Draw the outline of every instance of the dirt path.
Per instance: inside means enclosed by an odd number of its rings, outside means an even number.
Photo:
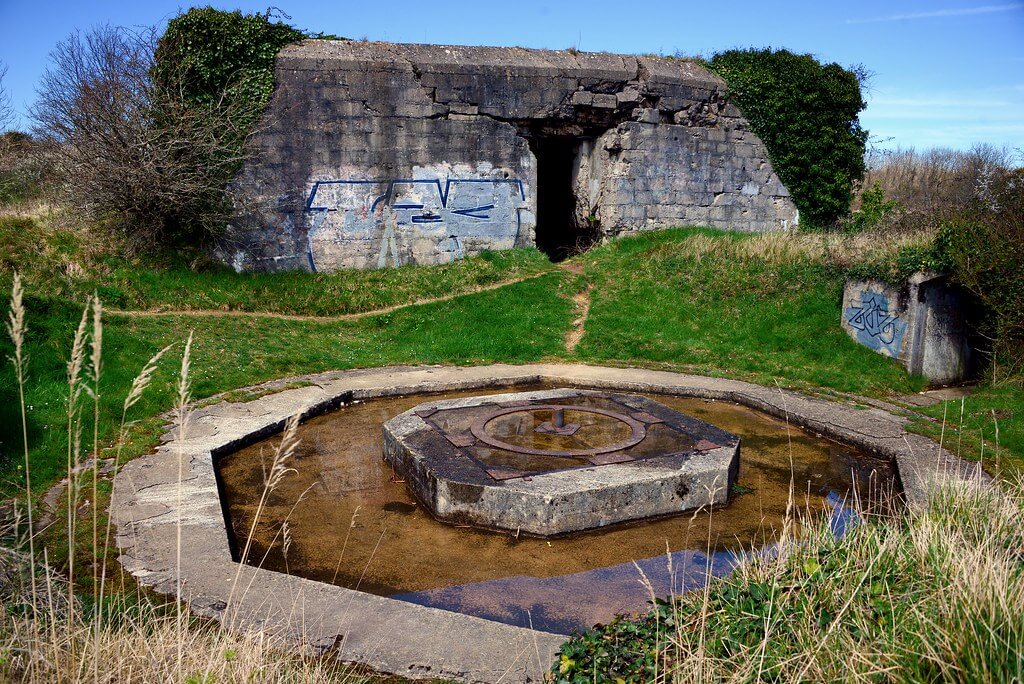
[[[576,307],[577,316],[573,322],[573,328],[566,333],[565,338],[565,347],[567,352],[573,352],[585,334],[585,325],[589,312],[591,298],[590,294],[592,286],[588,283],[586,288],[573,295],[572,299]]]
[[[576,312],[576,317],[573,321],[573,328],[565,333],[565,348],[567,352],[573,352],[585,334],[585,324],[589,313],[592,284],[586,283],[584,288],[572,296]],[[574,275],[582,276],[584,272],[583,264],[577,261],[567,261],[559,264],[559,268]]]
[[[545,270],[530,275],[503,281],[437,297],[418,299],[414,301],[373,310],[330,316],[287,314],[272,312],[253,312],[249,311],[189,309],[181,310],[104,310],[106,315],[138,318],[175,316],[192,317],[228,317],[259,318],[292,321],[321,322],[325,323],[352,320],[389,313],[411,307],[447,301],[462,297],[499,289],[537,278],[555,272],[552,270]]]

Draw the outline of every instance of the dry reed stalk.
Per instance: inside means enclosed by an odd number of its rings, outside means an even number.
[[[31,487],[31,467],[29,454],[25,392],[25,373],[27,361],[24,352],[24,341],[27,328],[21,278],[19,272],[14,272],[10,306],[6,328],[14,348],[14,355],[9,359],[14,367],[18,387],[23,448],[28,538],[30,561],[32,610],[34,618],[38,618],[38,590],[36,582],[33,507],[33,497]]]
[[[77,527],[76,514],[78,495],[78,479],[76,475],[79,455],[81,451],[81,409],[80,400],[85,386],[82,376],[84,367],[88,334],[88,316],[92,302],[91,296],[84,307],[73,341],[70,359],[67,364],[68,395],[66,416],[67,422],[67,519],[68,575],[67,597],[68,609],[68,625],[73,624],[75,615],[74,594],[76,531]]]
[[[238,560],[238,565],[229,594],[225,611],[225,624],[231,624],[237,616],[238,604],[243,599],[256,576],[254,575],[236,603],[235,592],[241,576],[242,567],[246,565],[257,525],[270,495],[277,487],[284,476],[289,472],[295,472],[286,465],[298,446],[297,430],[301,419],[301,414],[295,414],[286,421],[281,441],[276,448],[274,458],[250,527],[245,544]],[[230,612],[234,608],[234,615]]]
[[[102,306],[98,297],[94,294],[92,300],[92,327],[89,376],[92,381],[92,387],[85,386],[93,401],[92,495],[91,497],[93,557],[95,558],[99,548],[98,530],[99,526],[98,483],[99,479],[100,445],[99,441],[100,383],[102,372]],[[91,572],[93,595],[97,599],[94,604],[94,628],[96,644],[98,643],[100,622],[99,613],[102,609],[102,596],[98,596],[99,582],[96,572]],[[93,671],[94,684],[99,682],[98,661]],[[68,473],[69,480],[74,474]]]
[[[176,622],[178,641],[177,661],[178,665],[178,680],[182,679],[182,646],[181,639],[184,628],[185,611],[182,605],[181,596],[182,583],[181,574],[181,531],[182,509],[182,487],[184,468],[184,458],[183,445],[187,436],[188,424],[191,413],[189,409],[191,398],[191,388],[189,378],[193,333],[191,330],[183,351],[179,376],[176,407],[178,418],[178,436],[176,502],[176,507],[175,590]]]
[[[172,348],[173,344],[163,348],[150,358],[139,373],[133,380],[122,407],[122,415],[116,441],[114,460],[115,465],[119,464],[128,430],[131,425],[127,420],[128,412],[141,398],[151,383],[159,362],[166,353]],[[99,588],[97,596],[98,612],[96,616],[97,625],[102,622],[104,601],[106,594],[106,584],[107,570],[106,563],[102,562],[100,570]],[[108,554],[112,524],[112,516],[108,515],[105,528],[103,544],[101,554],[95,554],[99,558],[106,559]]]

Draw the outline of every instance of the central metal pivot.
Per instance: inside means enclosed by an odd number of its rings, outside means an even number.
[[[580,429],[581,425],[577,423],[565,423],[565,409],[561,407],[553,407],[551,420],[543,422],[539,426],[535,428],[535,432],[546,434],[551,434],[565,436],[570,436],[576,433]]]

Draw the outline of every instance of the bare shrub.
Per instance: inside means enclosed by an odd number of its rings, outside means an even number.
[[[1013,167],[1013,154],[1007,149],[980,143],[967,151],[938,148],[918,152],[913,148],[897,150],[881,154],[870,160],[862,187],[868,189],[878,182],[887,199],[897,201],[907,212],[928,215],[946,216],[968,205],[976,199],[979,178],[996,170],[1005,171]]]
[[[158,88],[151,77],[157,34],[153,29],[137,32],[105,25],[83,33],[76,32],[58,44],[51,54],[51,65],[44,74],[32,112],[40,137],[49,143],[61,181],[63,200],[92,217],[112,219],[131,236],[143,241],[216,237],[234,210],[226,186],[243,159],[237,141],[245,136],[232,112],[242,104],[227,98],[202,107],[183,100],[184,80],[165,73]]]
[[[38,140],[28,134],[16,131],[8,131],[0,135],[0,205],[20,203],[42,197],[45,193],[48,183],[52,181],[52,169],[46,149]]]
[[[0,62],[0,132],[7,130],[14,120],[14,110],[10,94],[4,84],[8,70],[6,64]]]

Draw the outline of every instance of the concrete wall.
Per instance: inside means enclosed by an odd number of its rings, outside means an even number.
[[[534,244],[537,222],[537,145],[550,138],[571,138],[579,144],[573,179],[576,222],[597,229],[600,237],[687,224],[756,231],[790,227],[797,222],[797,211],[770,164],[763,146],[725,96],[724,82],[691,62],[633,56],[501,48],[460,47],[339,41],[307,41],[285,48],[278,58],[275,93],[251,148],[252,155],[234,184],[243,214],[220,256],[240,270],[371,268],[412,263],[443,263],[482,251]]]
[[[918,273],[898,288],[876,280],[849,280],[844,287],[842,326],[855,340],[879,353],[898,360],[913,374],[925,376],[933,384],[949,384],[964,380],[968,374],[970,355],[967,326],[964,319],[964,302],[960,293],[948,285],[945,277],[939,274]]]

